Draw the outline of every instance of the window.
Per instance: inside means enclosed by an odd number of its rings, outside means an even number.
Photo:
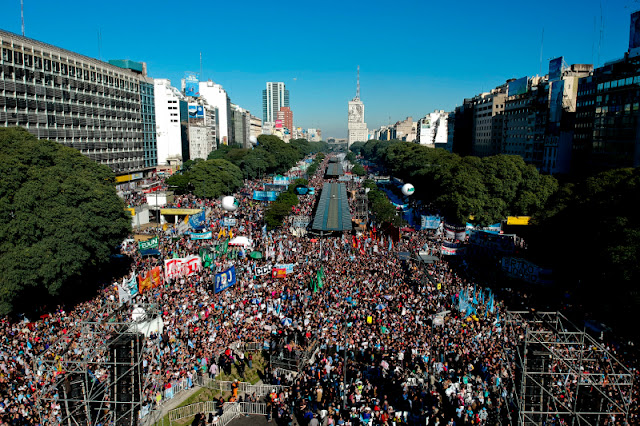
[[[24,64],[29,67],[33,66],[33,56],[28,54],[25,54],[24,57]]]
[[[64,63],[62,63],[61,66],[61,71],[62,75],[67,75],[68,73],[68,65]]]
[[[13,51],[9,49],[5,48],[3,48],[2,51],[2,59],[7,62],[12,62],[13,60]]]
[[[50,72],[51,70],[51,60],[49,59],[45,59],[44,62],[44,70]]]
[[[89,72],[86,68],[84,71],[83,69],[83,79],[86,81],[90,80],[89,79]]]
[[[55,73],[59,73],[60,71],[60,63],[55,61],[52,62],[53,68],[53,72]]]
[[[94,82],[96,81],[96,73],[97,72],[93,71],[91,73],[91,81]]]
[[[75,77],[76,69],[75,67],[70,65],[69,68],[69,76],[74,77]]]
[[[23,56],[22,52],[20,52],[16,51],[15,53],[14,51],[14,63],[18,65],[22,65],[23,63]]]

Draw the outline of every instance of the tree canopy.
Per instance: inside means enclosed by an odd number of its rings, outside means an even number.
[[[166,179],[167,185],[174,188],[177,194],[192,193],[198,197],[215,198],[230,194],[242,186],[243,180],[243,174],[239,167],[224,159],[213,159],[195,163],[188,171],[180,174],[176,174]]]
[[[0,314],[11,313],[19,300],[34,294],[59,294],[70,281],[78,279],[88,269],[108,262],[113,250],[131,230],[131,216],[124,208],[124,202],[116,195],[114,174],[107,166],[99,164],[82,155],[79,151],[48,140],[38,140],[22,128],[0,129],[0,215],[3,224],[0,230]]]
[[[414,196],[425,204],[433,206],[451,220],[464,223],[473,217],[473,222],[482,225],[488,225],[502,220],[508,216],[531,215],[540,210],[558,187],[556,179],[550,176],[539,174],[534,166],[525,164],[521,157],[502,155],[481,158],[469,156],[461,157],[441,149],[435,149],[408,142],[371,140],[362,146],[361,151],[365,158],[376,163],[396,177],[414,185],[416,189]]]
[[[284,173],[294,166],[303,157],[328,150],[328,145],[324,142],[309,142],[304,139],[294,139],[289,143],[285,143],[275,135],[260,135],[258,139],[258,145],[250,149],[244,149],[238,145],[230,146],[222,146],[209,154],[208,159],[222,159],[227,160],[241,169],[243,176],[253,179],[265,174]]]
[[[557,282],[578,283],[578,289],[583,297],[590,298],[594,306],[610,310],[619,318],[626,314],[626,321],[638,314],[631,307],[638,305],[639,299],[633,296],[640,278],[640,217],[637,206],[633,201],[640,199],[640,169],[617,169],[601,173],[576,183],[567,183],[551,197],[545,207],[534,218],[536,232],[528,237],[530,249],[537,258],[544,260],[553,267]]]

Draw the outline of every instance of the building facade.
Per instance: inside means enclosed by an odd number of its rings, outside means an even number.
[[[626,54],[622,59],[609,62],[593,71],[593,75],[579,80],[577,94],[575,135],[573,143],[574,160],[572,169],[579,174],[623,167],[640,167],[640,92],[638,88],[640,84],[640,57]]]
[[[143,126],[143,138],[145,158],[145,168],[154,168],[158,165],[157,156],[157,150],[156,131],[154,87],[154,80],[147,76],[146,63],[132,61],[130,60],[109,60],[110,64],[121,68],[128,69],[136,73],[140,74],[140,91],[141,111]]]
[[[182,110],[187,107],[186,97],[176,88],[171,85],[171,81],[167,79],[154,79],[154,95],[156,119],[156,129],[157,159],[158,165],[166,166],[172,163],[186,161],[188,154],[188,137],[187,128],[182,129],[183,123],[188,124],[188,116],[184,117]],[[184,155],[183,148],[187,151],[187,155]]]
[[[262,134],[262,120],[255,116],[251,115],[250,118],[250,140],[252,136],[256,138]]]
[[[184,154],[185,161],[188,160],[202,159],[206,160],[211,152],[217,149],[217,132],[218,122],[217,118],[218,112],[217,108],[211,106],[202,98],[191,98],[188,107],[188,153]]]
[[[418,130],[416,140],[419,144],[435,148],[435,147],[444,148],[447,144],[448,132],[449,124],[448,126],[449,113],[442,110],[438,110],[428,114],[417,122],[417,126]]]
[[[200,97],[204,98],[209,106],[217,109],[218,113],[218,131],[217,136],[221,145],[228,145],[233,139],[233,129],[231,105],[230,99],[224,88],[220,85],[209,80],[205,82],[199,82]]]
[[[250,112],[234,104],[231,104],[232,110],[233,133],[234,143],[240,145],[244,148],[250,148],[251,146],[250,138],[251,132],[251,116]]]
[[[285,129],[289,130],[289,134],[291,134],[294,128],[293,125],[293,113],[289,107],[281,107],[277,115],[277,120],[281,120],[282,123]]]
[[[284,82],[267,82],[265,91],[263,89],[263,125],[269,124],[273,127],[277,118],[277,114],[281,107],[290,107],[289,98],[289,92],[286,88]]]
[[[22,126],[38,138],[49,139],[79,150],[94,161],[109,166],[118,176],[147,171],[150,166],[146,165],[143,118],[141,110],[141,97],[140,80],[141,74],[47,44],[0,30],[0,126]]]
[[[407,117],[405,120],[396,122],[395,127],[397,139],[404,141],[411,142],[415,142],[417,138],[417,122],[413,121],[412,117]]]
[[[507,86],[503,85],[494,89],[488,93],[483,93],[478,95],[473,98],[473,118],[472,141],[471,151],[472,155],[481,157],[499,154],[502,143],[504,103],[507,95]]]

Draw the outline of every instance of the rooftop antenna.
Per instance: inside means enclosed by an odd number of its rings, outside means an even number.
[[[600,34],[598,48],[598,57],[597,55],[598,62],[598,66],[600,66],[600,59],[601,47],[604,34],[604,25],[603,18],[602,5],[602,1],[600,1],[600,16],[601,20],[600,25]]]
[[[24,19],[24,0],[21,0],[21,26],[22,34],[23,38],[25,36]]]
[[[102,60],[101,55],[101,31],[99,28],[98,33],[98,59],[101,60]]]
[[[542,69],[543,53],[544,35],[544,28],[543,26],[542,32],[541,45],[540,56],[539,75],[542,76]]]
[[[200,52],[200,77],[202,77],[203,68],[202,65],[202,52]]]
[[[359,64],[357,67],[357,89],[356,96],[355,100],[359,101],[360,99],[360,91],[359,74]]]

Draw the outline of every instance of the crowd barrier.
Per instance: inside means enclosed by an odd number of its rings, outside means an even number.
[[[249,395],[254,394],[258,397],[268,395],[274,388],[278,393],[281,391],[289,388],[289,386],[276,385],[256,384],[255,385],[248,382],[238,382],[238,392]],[[221,381],[202,376],[200,376],[196,379],[195,384],[202,387],[205,387],[222,392],[231,392],[233,388],[232,387],[233,381]]]
[[[225,426],[238,417],[242,415],[267,415],[267,405],[263,403],[243,402],[227,402],[222,407],[222,413],[215,422],[216,426]],[[192,404],[174,409],[169,412],[169,418],[170,422],[182,419],[193,417],[198,413],[202,413],[206,416],[211,413],[218,413],[216,403],[212,401],[205,401]]]

